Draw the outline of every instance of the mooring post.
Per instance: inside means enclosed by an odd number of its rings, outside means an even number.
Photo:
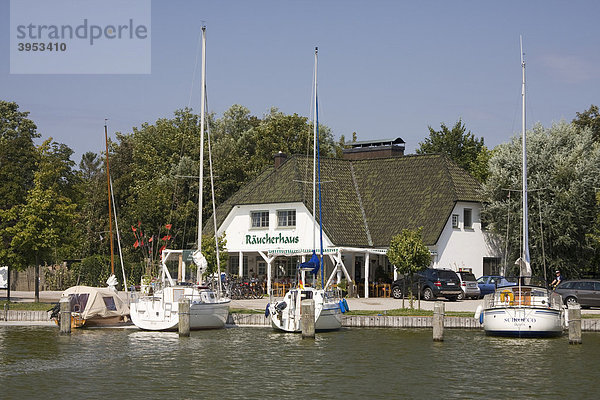
[[[59,301],[60,307],[60,321],[59,325],[61,334],[71,334],[71,306],[69,297],[64,297]]]
[[[582,344],[581,323],[581,308],[579,304],[569,305],[567,310],[568,314],[568,318],[569,344]]]
[[[302,338],[315,338],[315,304],[313,299],[302,300],[301,307],[301,318]]]
[[[434,305],[433,322],[433,341],[443,341],[444,318],[445,310],[444,312],[445,307],[444,303],[440,301],[436,301]]]
[[[4,305],[4,321],[8,321],[8,303],[7,303],[5,304]]]
[[[178,329],[180,337],[190,337],[190,300],[186,298],[182,298],[178,305],[179,318]]]

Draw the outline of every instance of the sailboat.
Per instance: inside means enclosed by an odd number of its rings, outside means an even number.
[[[202,236],[202,204],[204,149],[205,105],[206,95],[206,27],[202,26],[202,72],[201,95],[201,136],[198,213],[198,233],[197,250],[193,252],[192,258],[197,267],[197,285],[191,285],[183,283],[177,284],[171,276],[167,267],[167,261],[174,256],[178,259],[185,252],[181,250],[162,249],[161,258],[161,278],[158,286],[154,288],[153,292],[141,296],[135,295],[130,304],[130,312],[133,323],[141,329],[158,331],[169,330],[177,330],[179,321],[178,304],[182,299],[190,300],[189,321],[190,330],[211,329],[223,328],[229,312],[230,299],[224,298],[220,289],[220,278],[218,284],[218,288],[216,292],[208,287],[200,286],[202,273],[206,272],[207,262],[201,252]],[[214,188],[212,188],[213,194],[213,209],[214,207]],[[216,235],[217,230],[215,228],[215,240],[218,244]],[[211,188],[212,186],[212,169],[211,171]]]
[[[80,285],[71,287],[61,293],[61,299],[69,299],[71,312],[71,328],[78,328],[98,326],[116,326],[131,324],[129,317],[130,311],[128,306],[119,296],[117,290],[118,281],[115,275],[114,266],[114,248],[112,220],[114,212],[114,219],[117,236],[125,292],[127,293],[126,277],[123,262],[120,238],[112,181],[110,177],[107,125],[105,120],[104,128],[106,149],[106,164],[109,218],[109,237],[111,257],[111,274],[107,280],[107,287],[93,287]],[[60,322],[60,304],[56,304],[51,311],[51,317],[58,325]]]
[[[519,337],[550,337],[562,335],[565,326],[564,311],[561,296],[553,291],[548,290],[546,286],[536,286],[533,282],[529,251],[528,234],[527,165],[525,111],[525,64],[521,37],[522,94],[522,236],[521,256],[516,262],[520,270],[519,284],[514,286],[497,288],[494,293],[485,296],[483,306],[479,306],[474,316],[483,324],[484,331],[489,335]]]
[[[316,202],[317,172],[318,170],[319,208],[320,252],[320,258],[316,253],[315,236],[316,226],[313,224],[313,252],[310,261],[300,264],[298,285],[286,292],[282,301],[270,301],[267,307],[266,313],[270,318],[272,327],[277,330],[288,332],[301,332],[301,306],[302,300],[313,299],[315,304],[315,331],[321,331],[336,330],[341,328],[341,311],[339,299],[335,291],[326,289],[324,285],[323,244],[321,201],[320,156],[318,156],[318,111],[317,78],[318,48],[315,48],[314,83],[313,148],[313,218],[316,224],[315,206]],[[307,284],[306,277],[307,272],[315,276],[320,270],[321,276],[321,288],[312,287]]]

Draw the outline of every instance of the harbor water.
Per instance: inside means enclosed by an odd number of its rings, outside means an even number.
[[[44,398],[217,399],[227,399],[428,398],[597,398],[600,394],[600,383],[596,376],[600,365],[600,333],[583,333],[583,345],[569,345],[566,337],[551,339],[516,339],[487,337],[479,330],[445,330],[443,342],[433,342],[431,329],[343,329],[337,332],[317,333],[316,339],[302,339],[300,335],[279,333],[267,328],[229,328],[220,330],[192,332],[190,338],[179,338],[177,333],[147,332],[131,329],[99,329],[77,330],[70,335],[60,335],[55,327],[0,326],[0,399]]]

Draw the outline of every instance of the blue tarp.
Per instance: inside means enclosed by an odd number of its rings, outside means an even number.
[[[308,271],[313,274],[316,275],[319,270],[320,265],[320,261],[319,258],[315,252],[313,251],[312,258],[308,261],[300,264],[299,267],[302,270]]]

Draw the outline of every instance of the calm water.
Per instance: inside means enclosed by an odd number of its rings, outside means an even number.
[[[522,340],[486,337],[480,331],[446,330],[444,343],[433,343],[431,330],[351,329],[317,335],[316,340],[303,339],[298,335],[278,333],[266,328],[236,328],[192,333],[190,338],[179,339],[176,333],[158,333],[133,330],[78,330],[70,336],[60,336],[56,327],[0,327],[0,399],[55,398],[215,399],[268,398],[286,399],[341,398],[505,398],[509,396],[536,398],[599,398],[600,334],[584,334],[582,346],[569,346],[567,338]]]

